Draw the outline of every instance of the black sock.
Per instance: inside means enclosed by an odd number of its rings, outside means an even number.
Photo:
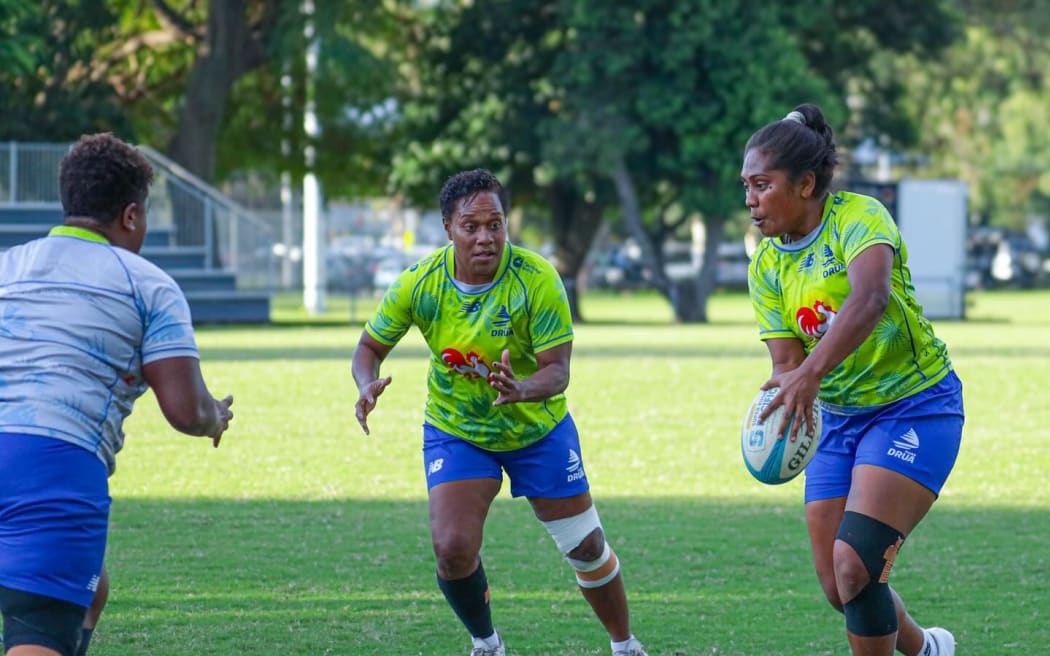
[[[89,644],[93,633],[93,629],[86,628],[82,628],[81,638],[76,652],[76,656],[86,656]]]
[[[465,578],[454,580],[445,580],[437,576],[438,585],[450,606],[473,637],[488,638],[494,633],[490,610],[488,585],[483,566],[480,562],[475,572]]]

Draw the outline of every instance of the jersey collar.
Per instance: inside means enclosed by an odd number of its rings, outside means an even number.
[[[77,238],[104,244],[110,244],[109,240],[101,234],[81,227],[64,225],[54,227],[49,231],[48,236],[64,236]]]

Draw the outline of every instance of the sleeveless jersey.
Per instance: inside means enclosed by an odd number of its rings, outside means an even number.
[[[561,278],[552,265],[536,253],[506,243],[493,283],[479,289],[454,280],[454,251],[451,243],[408,267],[388,289],[376,313],[364,328],[374,339],[390,347],[397,343],[413,324],[419,328],[431,352],[425,417],[428,423],[490,451],[518,450],[543,438],[568,414],[564,393],[543,401],[492,405],[498,394],[487,382],[493,362],[500,360],[506,348],[516,377],[526,378],[538,370],[535,354],[573,340],[570,310]]]
[[[749,267],[749,289],[762,339],[798,338],[809,354],[829,328],[851,289],[846,270],[858,253],[875,244],[889,244],[894,250],[889,305],[868,339],[823,379],[819,396],[829,410],[841,412],[882,405],[914,394],[940,381],[952,367],[944,343],[936,337],[916,298],[907,263],[907,250],[896,225],[886,208],[875,198],[848,192],[829,194],[820,226],[799,242],[785,243],[779,238],[766,238],[758,245]]]
[[[52,437],[69,442],[95,453],[112,473],[115,467],[115,454],[124,446],[123,421],[131,413],[134,401],[148,389],[141,367],[155,360],[181,356],[198,357],[187,302],[181,290],[168,274],[135,253],[110,245],[101,235],[81,228],[63,226],[53,229],[49,236],[0,252],[0,432]]]

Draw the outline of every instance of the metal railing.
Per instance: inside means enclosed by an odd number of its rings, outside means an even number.
[[[275,237],[269,225],[167,157],[149,146],[138,146],[154,168],[155,177],[151,192],[150,228],[168,230],[174,247],[204,253],[204,268],[231,270],[236,274],[238,288],[248,290],[273,290],[278,263],[273,248]],[[0,144],[0,206],[61,206],[58,183],[60,162],[70,144],[7,142]]]

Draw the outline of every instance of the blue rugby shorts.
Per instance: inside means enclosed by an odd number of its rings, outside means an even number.
[[[423,461],[428,489],[445,482],[478,478],[491,478],[502,481],[502,472],[506,471],[511,483],[511,493],[513,497],[564,498],[579,495],[590,489],[583,463],[577,429],[569,414],[541,440],[521,449],[501,452],[482,449],[459,437],[445,432],[428,423],[423,424]]]
[[[96,455],[74,444],[53,438],[0,432],[0,584],[5,587],[61,600],[83,607],[89,606],[98,583],[106,545],[110,502],[107,468]]]
[[[822,412],[823,427],[821,441],[817,452],[805,470],[805,502],[848,496],[853,468],[857,465],[873,465],[900,473],[939,494],[953,467],[960,448],[964,414],[961,382],[953,371],[940,381],[921,392],[865,413],[846,415]]]

